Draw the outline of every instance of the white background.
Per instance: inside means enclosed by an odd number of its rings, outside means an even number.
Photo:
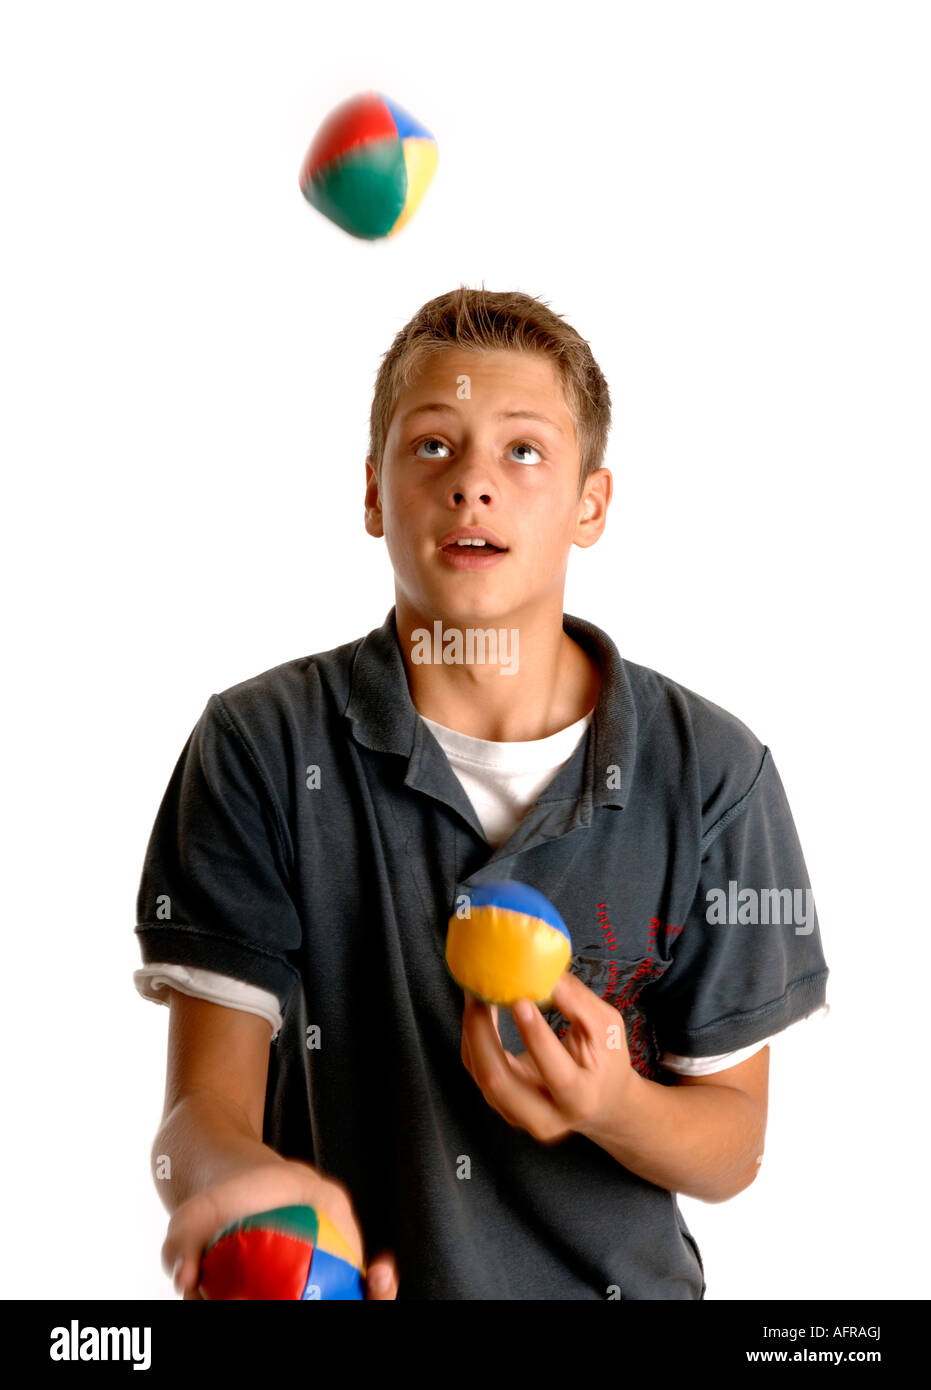
[[[929,8],[905,3],[484,4],[160,4],[5,5],[0,22],[5,643],[4,870],[5,1254],[0,1294],[9,1298],[174,1298],[158,1257],[168,1220],[148,1168],[161,1111],[168,1011],[136,994],[135,898],[147,837],[174,763],[210,694],[286,660],[359,637],[382,622],[395,597],[385,543],[364,533],[362,508],[369,402],[381,355],[422,302],[461,283],[537,294],[587,337],[612,389],[614,498],[602,541],[572,555],[565,608],[607,629],[626,657],[659,670],[735,713],[774,751],[805,851],[830,968],[828,1020],[801,1024],[773,1043],[767,1152],[758,1182],[725,1205],[680,1199],[705,1261],[709,1299],[927,1298],[925,997],[928,963],[926,756],[929,295]],[[414,221],[387,243],[354,241],[308,206],[298,190],[298,167],[317,125],[336,103],[369,87],[388,93],[437,136],[440,168]]]

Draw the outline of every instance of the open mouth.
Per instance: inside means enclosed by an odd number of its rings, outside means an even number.
[[[440,548],[445,552],[450,553],[479,554],[503,553],[506,548],[495,546],[486,541],[480,544],[461,544],[457,541]]]

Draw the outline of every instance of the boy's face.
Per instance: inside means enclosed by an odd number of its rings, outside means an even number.
[[[572,544],[590,546],[603,531],[611,490],[611,473],[604,468],[589,476],[581,498],[577,498],[580,458],[574,426],[554,363],[548,357],[513,351],[477,352],[449,348],[432,356],[398,400],[387,435],[380,488],[369,458],[366,467],[365,527],[371,535],[384,536],[394,570],[399,619],[404,607],[419,615],[488,621],[544,605],[561,614],[568,557]],[[456,527],[485,528],[505,550],[494,556],[489,549],[440,547]]]

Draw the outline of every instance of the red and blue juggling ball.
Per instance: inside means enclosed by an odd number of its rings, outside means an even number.
[[[300,172],[300,189],[309,203],[349,234],[362,239],[375,240],[391,237],[408,222],[420,203],[437,167],[438,153],[435,138],[421,123],[382,93],[371,91],[352,97],[334,109],[324,120],[307,151]]]
[[[364,1300],[365,1269],[335,1225],[323,1214],[304,1204],[276,1208],[243,1218],[224,1227],[207,1246],[202,1259],[199,1290],[204,1300]]]

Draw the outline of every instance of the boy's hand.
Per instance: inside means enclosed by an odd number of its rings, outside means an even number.
[[[573,1132],[582,1132],[624,1109],[638,1078],[631,1065],[623,1019],[619,1011],[596,994],[570,971],[565,971],[550,998],[571,1025],[563,1041],[557,1037],[534,1002],[518,1001],[512,1012],[527,1050],[516,1057],[504,1049],[497,1030],[497,1006],[485,1005],[466,992],[461,1049],[463,1062],[491,1106],[513,1127],[523,1128],[543,1144],[557,1143]],[[529,1021],[521,1020],[519,1008],[529,1003]]]
[[[162,1251],[162,1265],[185,1300],[202,1300],[199,1288],[201,1259],[206,1246],[223,1227],[241,1217],[280,1206],[306,1203],[327,1214],[359,1256],[363,1250],[361,1231],[347,1188],[337,1181],[326,1177],[296,1159],[258,1165],[203,1190],[178,1207],[171,1218]],[[396,1261],[390,1252],[381,1252],[368,1263],[366,1274],[366,1300],[396,1300],[399,1283]],[[386,1282],[378,1283],[383,1274]]]

